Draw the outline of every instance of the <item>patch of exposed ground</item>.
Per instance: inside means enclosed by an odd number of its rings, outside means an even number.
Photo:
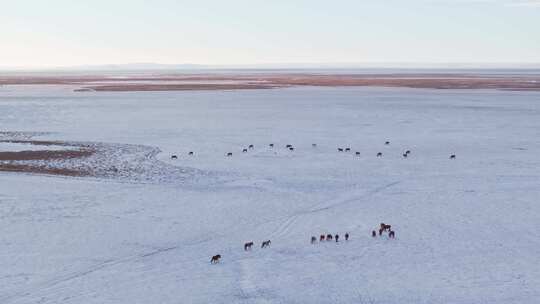
[[[22,151],[8,152],[0,151],[0,171],[16,172],[37,173],[58,175],[71,176],[90,176],[92,172],[79,168],[73,168],[50,165],[51,164],[69,160],[87,158],[96,152],[87,145],[75,145],[76,150],[50,150]],[[74,146],[64,142],[50,141],[42,141],[26,139],[15,139],[7,140],[3,139],[0,143],[9,143],[44,146],[68,146],[72,147]],[[22,138],[30,138],[40,133],[8,132],[2,132],[3,137]]]
[[[41,151],[30,151],[8,152],[0,152],[0,161],[17,161],[40,160],[48,160],[61,159],[78,158],[90,156],[95,151],[87,150],[76,151],[68,150],[61,151],[55,150],[54,151],[48,150],[43,150]]]
[[[92,142],[54,141],[43,141],[23,138],[30,138],[40,133],[10,132],[3,132],[0,138],[0,143],[16,143],[27,145],[50,146],[51,150],[24,151],[6,152],[0,152],[0,171],[19,172],[68,176],[106,178],[112,178],[122,180],[140,182],[169,182],[174,183],[195,182],[200,178],[209,178],[210,174],[196,169],[172,166],[157,160],[155,156],[161,151],[157,148],[139,145]],[[52,149],[53,146],[67,147],[65,149]]]

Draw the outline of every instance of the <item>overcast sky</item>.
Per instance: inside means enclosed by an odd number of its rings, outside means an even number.
[[[0,4],[0,67],[43,67],[143,62],[218,64],[302,63],[425,62],[523,62],[540,62],[540,0],[317,0],[214,0],[183,1],[179,0],[91,0],[85,1],[63,0],[2,0]]]

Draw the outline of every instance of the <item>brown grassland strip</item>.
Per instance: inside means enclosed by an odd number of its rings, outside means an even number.
[[[90,176],[91,172],[78,168],[67,168],[44,165],[49,161],[58,161],[88,157],[97,152],[93,149],[89,148],[88,146],[80,145],[78,150],[43,150],[27,151],[5,152],[0,152],[0,171],[11,172],[19,172],[36,173],[57,175],[70,176]],[[1,142],[18,143],[51,146],[49,145],[62,146],[72,146],[71,144],[62,142],[52,141],[17,140],[2,140]],[[42,161],[45,163],[37,163],[34,161]]]
[[[125,92],[130,91],[171,91],[194,90],[230,90],[253,89],[267,89],[294,86],[371,86],[446,89],[488,89],[540,91],[540,76],[536,75],[523,76],[517,75],[493,75],[444,73],[378,74],[319,74],[297,73],[278,74],[266,73],[254,73],[252,74],[188,75],[184,74],[170,75],[137,76],[115,77],[94,75],[90,76],[6,76],[0,77],[0,85],[35,84],[51,84],[76,85],[80,87],[75,90],[83,92],[88,90]],[[211,83],[214,81],[230,81],[234,83]],[[171,81],[184,82],[186,83],[166,83]],[[146,81],[152,83],[140,83]]]
[[[45,174],[76,177],[91,176],[93,175],[90,172],[79,169],[75,170],[74,169],[60,168],[51,168],[43,166],[32,165],[20,164],[0,164],[0,171],[9,172],[19,172],[30,173]]]

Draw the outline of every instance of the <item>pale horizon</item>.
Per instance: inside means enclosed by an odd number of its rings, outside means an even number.
[[[185,63],[134,62],[107,63],[85,65],[45,66],[0,66],[0,70],[19,70],[24,71],[57,70],[73,70],[98,69],[102,68],[107,69],[135,69],[139,68],[146,69],[267,69],[370,69],[485,69],[536,69],[540,68],[540,62],[348,62],[289,62],[291,63],[281,62],[248,63],[240,64],[225,64]]]
[[[274,1],[270,3],[246,1],[201,1],[195,4],[184,1],[163,0],[149,4],[142,1],[94,1],[86,3],[63,0],[43,1],[28,0],[4,3],[0,15],[2,19],[0,61],[0,69],[43,69],[65,67],[139,63],[176,64],[193,64],[221,66],[317,64],[332,65],[347,63],[374,65],[380,63],[401,63],[409,65],[432,63],[451,65],[470,63],[501,65],[509,64],[522,65],[540,62],[540,3],[536,0],[415,0],[405,3],[398,1],[341,1],[339,5],[318,1]]]

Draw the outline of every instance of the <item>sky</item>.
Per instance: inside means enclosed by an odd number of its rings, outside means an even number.
[[[195,1],[171,0],[100,0],[84,1],[62,0],[0,0],[0,67],[30,67],[37,68],[88,65],[139,63],[234,65],[281,63],[540,63],[540,0],[263,0],[199,0]]]

